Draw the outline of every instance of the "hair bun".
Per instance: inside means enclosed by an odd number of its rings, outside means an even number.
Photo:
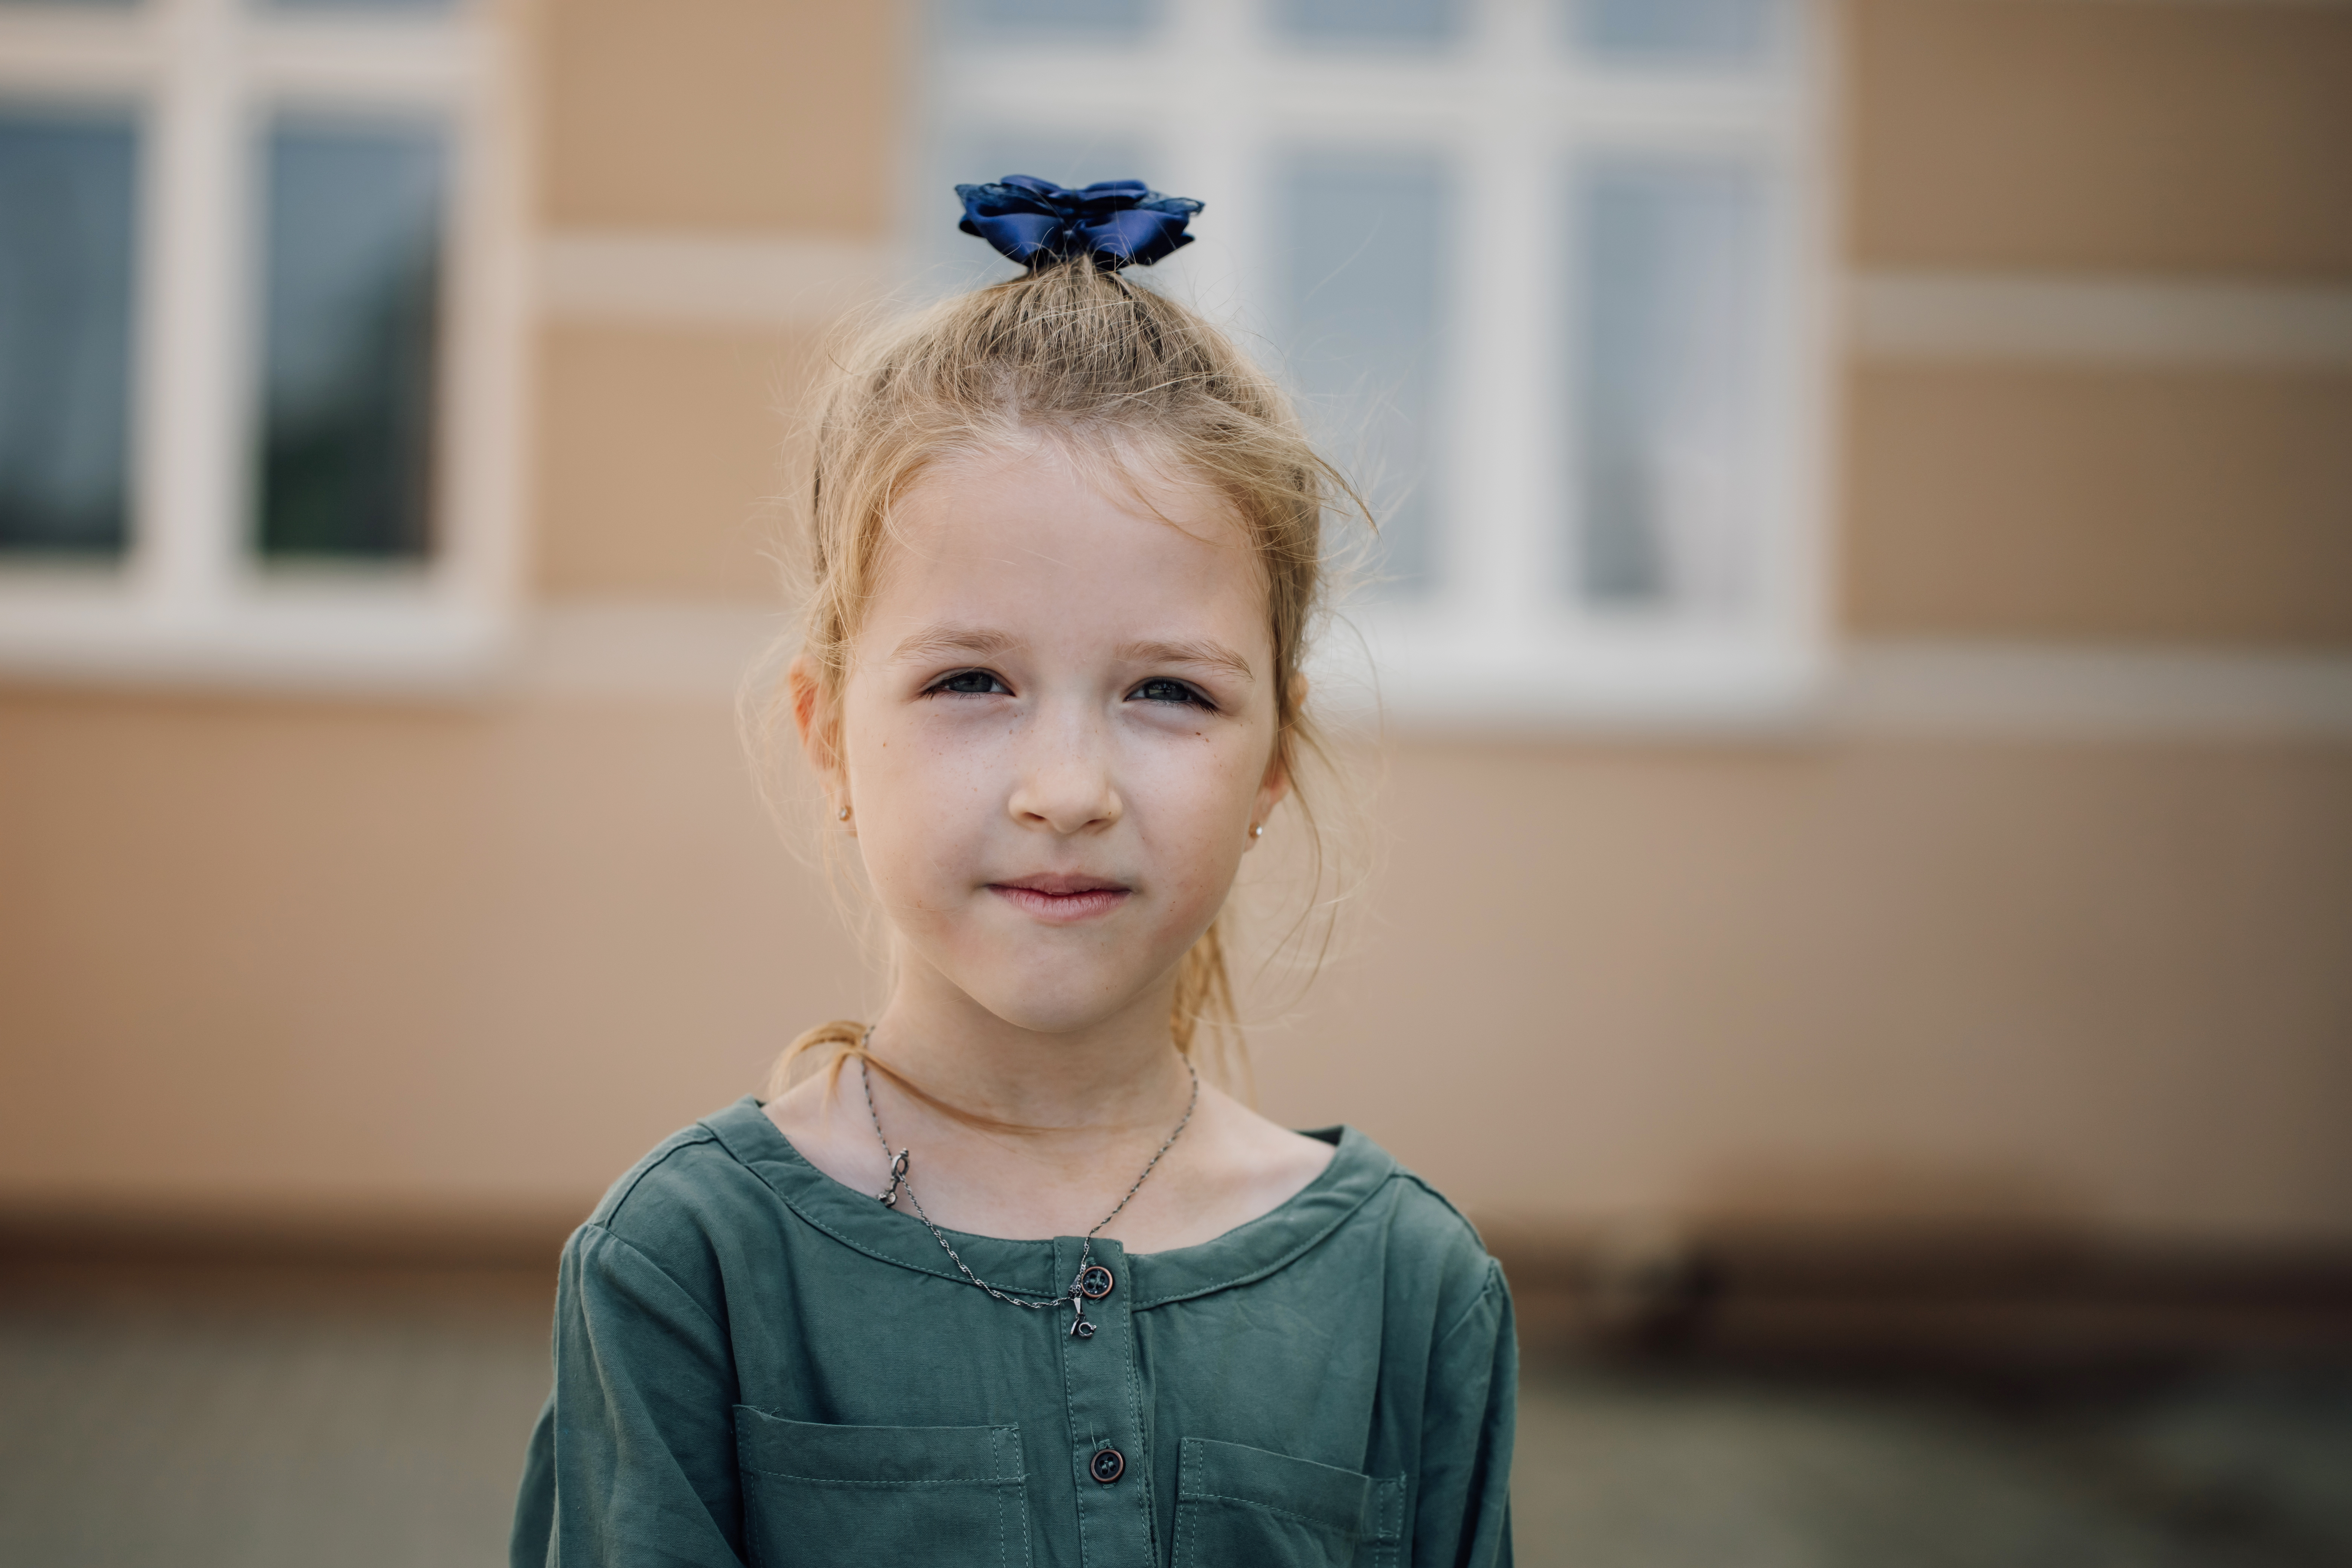
[[[982,237],[1012,260],[1033,268],[1085,257],[1108,271],[1132,265],[1150,266],[1194,238],[1184,231],[1191,216],[1202,209],[1201,201],[1156,194],[1139,181],[1099,182],[1079,189],[1064,188],[1033,176],[1014,174],[994,183],[955,186],[965,210],[959,230]]]

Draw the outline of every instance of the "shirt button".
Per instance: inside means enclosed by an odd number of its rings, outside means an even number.
[[[1093,1264],[1079,1275],[1077,1284],[1079,1291],[1089,1300],[1099,1300],[1108,1296],[1115,1287],[1115,1277],[1107,1267]]]
[[[1097,1482],[1107,1485],[1117,1481],[1124,1472],[1124,1457],[1117,1448],[1106,1447],[1094,1454],[1089,1463],[1089,1473]]]

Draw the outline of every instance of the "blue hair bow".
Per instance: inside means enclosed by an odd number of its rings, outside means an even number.
[[[1199,200],[1159,195],[1137,181],[1101,182],[1078,189],[1062,188],[1036,177],[1014,174],[995,183],[955,186],[966,210],[959,230],[982,237],[1012,260],[1034,268],[1055,261],[1090,256],[1096,265],[1110,271],[1130,264],[1150,266],[1193,239],[1184,229],[1190,217],[1203,207]]]

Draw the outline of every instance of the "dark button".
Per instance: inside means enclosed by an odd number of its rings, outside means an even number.
[[[1091,1265],[1078,1276],[1078,1289],[1085,1297],[1093,1300],[1099,1300],[1108,1296],[1115,1287],[1115,1278],[1111,1271],[1100,1265]]]
[[[1104,1447],[1094,1454],[1089,1462],[1089,1473],[1096,1481],[1107,1485],[1117,1481],[1124,1472],[1124,1457],[1119,1451],[1112,1447]]]

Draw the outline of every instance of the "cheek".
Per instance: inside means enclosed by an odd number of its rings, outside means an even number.
[[[1264,766],[1255,740],[1188,737],[1154,760],[1157,765],[1139,772],[1131,798],[1146,833],[1160,840],[1182,863],[1171,868],[1217,885],[1229,876],[1241,849]]]
[[[856,805],[857,843],[872,880],[890,903],[902,902],[891,890],[957,860],[960,846],[972,838],[972,816],[981,800],[971,759],[906,721],[904,710],[890,704],[872,710],[850,707],[843,747],[850,793]]]

